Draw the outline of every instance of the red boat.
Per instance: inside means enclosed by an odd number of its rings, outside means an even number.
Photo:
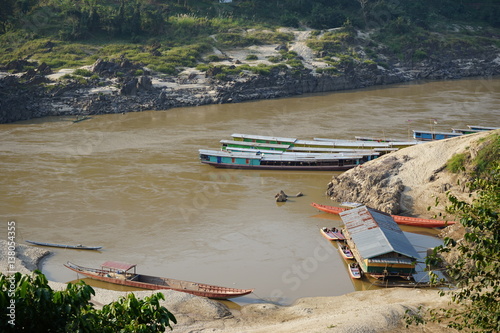
[[[444,227],[457,223],[453,221],[444,221],[432,219],[425,219],[413,217],[409,217],[396,215],[391,215],[394,220],[397,224],[404,225],[422,227],[431,228]],[[321,211],[333,214],[338,214],[348,209],[347,208],[332,206],[323,205],[315,203],[312,203],[311,205]]]
[[[251,293],[254,289],[240,289],[224,287],[167,278],[143,275],[135,272],[136,265],[111,261],[107,261],[101,265],[101,269],[89,268],[84,267],[68,262],[64,266],[78,273],[90,278],[106,282],[134,287],[138,288],[155,290],[164,289],[174,290],[208,298],[219,299],[227,299],[246,295]]]

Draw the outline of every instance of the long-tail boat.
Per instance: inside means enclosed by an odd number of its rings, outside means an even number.
[[[395,215],[391,215],[394,220],[397,224],[404,225],[422,227],[431,228],[435,228],[444,227],[457,223],[454,221],[444,221],[432,219],[424,219],[415,217],[411,217]],[[338,214],[350,208],[324,205],[313,203],[310,205],[321,211],[328,213],[334,214]]]
[[[26,240],[26,242],[31,244],[33,245],[42,246],[53,247],[69,249],[88,250],[99,250],[103,247],[101,246],[85,246],[81,244],[73,245],[57,244],[51,243],[47,243],[34,241]]]
[[[205,164],[211,165],[217,168],[246,169],[286,170],[331,171],[342,171],[350,169],[371,159],[371,156],[344,153],[334,154],[322,154],[294,153],[275,151],[271,153],[267,153],[263,151],[249,152],[235,152],[220,150],[211,150],[199,149],[200,161]]]
[[[101,269],[83,267],[70,262],[67,262],[64,266],[76,272],[92,279],[98,280],[115,284],[124,285],[138,288],[156,290],[164,289],[177,291],[214,299],[228,299],[243,296],[251,293],[254,289],[239,289],[186,281],[168,278],[144,275],[136,273],[136,265],[112,261],[107,261],[101,265]]]

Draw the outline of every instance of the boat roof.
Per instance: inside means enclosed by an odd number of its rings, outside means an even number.
[[[269,136],[255,135],[243,134],[235,133],[231,135],[234,138],[250,139],[255,140],[265,140],[270,141],[285,142],[289,142],[291,143],[296,141],[298,139],[294,138],[279,137]]]
[[[463,135],[462,133],[450,132],[441,132],[437,131],[421,130],[413,130],[414,133],[418,133],[433,134],[439,134],[450,135],[459,136]]]
[[[107,261],[102,264],[101,265],[102,268],[107,268],[111,269],[127,271],[137,266],[135,265],[137,264],[132,264],[120,262],[112,261]]]
[[[390,215],[365,206],[351,209],[341,212],[340,216],[348,232],[355,244],[361,256],[366,259],[369,259],[393,252],[415,259],[421,258],[412,245],[408,240],[400,228]]]
[[[333,148],[327,147],[323,148],[317,147],[292,147],[287,150],[293,152],[322,152],[326,151],[329,153],[348,153],[362,155],[376,155],[376,156],[380,155],[380,151],[375,149],[359,149],[359,150],[347,148]],[[386,148],[389,150],[399,150],[396,148]]]
[[[290,145],[288,144],[275,144],[269,143],[249,142],[245,141],[225,140],[220,140],[220,143],[224,145],[229,145],[227,144],[234,145],[246,146],[257,147],[265,147],[269,148],[286,149],[290,147]]]
[[[471,125],[467,125],[470,129],[485,130],[493,130],[500,129],[500,127],[495,127],[481,126]]]
[[[314,142],[322,144],[331,143],[331,144],[347,146],[366,147],[376,147],[381,148],[385,147],[389,148],[395,146],[409,146],[419,144],[419,141],[386,141],[382,142],[374,141],[352,140],[335,139],[323,138],[314,138]],[[298,140],[299,142],[303,140]]]

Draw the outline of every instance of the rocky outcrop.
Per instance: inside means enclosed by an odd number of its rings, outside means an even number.
[[[355,169],[346,176],[345,173],[332,179],[328,186],[326,194],[333,200],[340,202],[346,201],[353,202],[359,202],[390,214],[396,214],[400,212],[401,208],[400,204],[404,186],[402,180],[397,176],[402,165],[410,159],[405,155],[403,156],[388,156],[384,159],[384,163],[365,164]]]

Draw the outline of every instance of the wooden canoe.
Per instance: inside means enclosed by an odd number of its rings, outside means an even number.
[[[435,228],[444,227],[457,223],[454,221],[444,221],[432,219],[424,219],[420,218],[403,216],[395,215],[391,215],[394,220],[397,224],[404,225],[422,227],[431,228]],[[313,203],[311,205],[321,211],[328,213],[334,214],[338,214],[348,209],[348,208],[339,207],[333,206],[324,205]]]
[[[320,229],[321,234],[327,239],[331,241],[344,240],[345,238],[345,237],[340,231],[340,230],[337,232],[334,231],[325,227],[324,227]]]
[[[243,296],[251,293],[254,289],[239,289],[205,284],[167,278],[136,274],[135,269],[136,265],[109,261],[102,264],[100,269],[83,267],[70,262],[63,265],[72,270],[89,278],[106,282],[138,288],[156,290],[165,289],[188,293],[193,295],[215,299],[228,299]]]
[[[60,244],[46,243],[27,240],[26,241],[26,242],[34,245],[52,247],[63,248],[68,249],[89,250],[98,250],[102,248],[102,246],[85,246],[80,244],[76,245],[68,245]]]

